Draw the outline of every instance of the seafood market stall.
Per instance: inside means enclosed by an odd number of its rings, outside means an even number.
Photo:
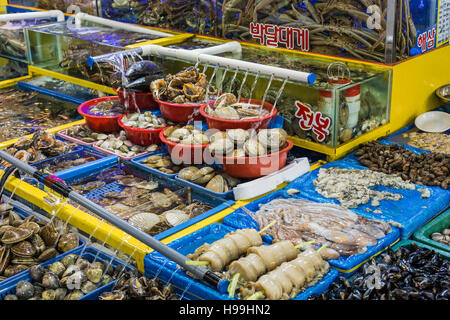
[[[450,113],[449,47],[446,31],[450,9],[446,1],[197,1],[56,1],[9,1],[9,7],[44,16],[58,9],[57,20],[15,25],[0,35],[1,73],[0,94],[0,300],[229,300],[402,300],[449,300]]]

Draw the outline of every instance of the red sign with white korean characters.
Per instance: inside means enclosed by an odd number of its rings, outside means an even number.
[[[307,131],[311,130],[316,136],[318,142],[323,142],[330,133],[329,129],[331,124],[331,118],[323,116],[321,112],[316,112],[312,111],[310,107],[298,101],[295,102],[297,109],[295,116],[300,119],[298,120],[299,126],[302,130]]]
[[[280,44],[284,44],[285,48],[290,49],[294,49],[294,47],[298,47],[302,51],[309,51],[309,29],[304,29],[266,24],[255,23],[251,22],[250,25],[250,33],[254,39],[258,39],[260,44],[265,45],[269,47],[278,48]]]
[[[421,49],[421,53],[427,52],[426,51],[434,48],[436,44],[436,29],[434,26],[433,28],[422,33],[418,35],[417,40],[417,47]]]

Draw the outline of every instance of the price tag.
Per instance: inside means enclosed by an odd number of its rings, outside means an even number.
[[[437,33],[436,48],[448,42],[450,37],[450,0],[438,0],[438,8],[437,29]]]

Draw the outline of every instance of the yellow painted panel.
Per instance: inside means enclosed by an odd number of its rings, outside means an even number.
[[[48,129],[45,130],[50,133],[55,133],[59,131],[64,130],[68,128],[77,125],[82,124],[86,121],[84,119],[66,124]],[[21,137],[20,137],[6,141],[0,143],[0,149],[6,148],[18,141]],[[30,135],[23,136],[25,137],[32,138],[33,134],[28,134]]]
[[[56,216],[68,222],[80,230],[89,234],[103,243],[104,242],[128,255],[132,256],[136,261],[138,269],[144,273],[144,258],[147,253],[151,252],[151,248],[117,228],[81,210],[76,208],[71,205],[62,203],[52,208],[44,199],[47,195],[47,193],[28,184],[12,176],[8,178],[5,188],[11,192],[14,190],[16,195],[41,208],[50,214],[56,213]],[[0,169],[0,177],[5,173]]]
[[[164,46],[170,45],[182,42],[190,38],[194,37],[194,35],[192,34],[179,34],[181,35],[176,35],[174,36],[161,38],[144,42],[142,42],[126,46],[125,49],[130,49],[138,47],[145,45],[152,44]]]
[[[450,83],[450,46],[446,45],[439,48],[418,56],[399,63],[394,66],[393,73],[393,84],[391,104],[391,115],[390,119],[392,132],[396,131],[413,122],[416,117],[443,104],[435,95],[435,90],[441,86]]]
[[[18,81],[20,81],[25,80],[31,78],[31,75],[26,75],[21,77],[10,79],[2,81],[0,81],[0,88],[4,88],[15,85]]]

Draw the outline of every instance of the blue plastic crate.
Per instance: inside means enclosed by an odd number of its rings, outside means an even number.
[[[84,167],[88,165],[91,166],[100,166],[104,163],[109,163],[113,159],[117,160],[118,157],[113,155],[109,156],[98,151],[83,147],[81,149],[51,158],[43,160],[32,165],[40,170],[46,170],[47,166],[54,165],[60,162],[70,160],[75,160],[80,158],[93,157],[97,160],[77,166],[63,170],[58,172],[54,172],[55,175],[62,174],[69,170],[76,170]]]
[[[109,263],[111,260],[111,265],[114,269],[117,265],[121,265],[128,270],[135,269],[131,266],[126,264],[120,260],[112,257],[94,248],[90,247],[86,247],[83,253],[82,248],[78,248],[72,251],[65,253],[64,254],[40,264],[41,266],[46,267],[55,262],[60,260],[69,254],[81,254],[82,257],[90,262],[97,261]],[[7,279],[10,281],[3,283],[0,287],[0,300],[4,299],[6,295],[15,293],[15,288],[18,282],[23,281],[27,281],[32,282],[29,270],[27,270],[19,276],[14,279]],[[112,282],[106,285],[102,286],[91,292],[83,296],[80,300],[96,300],[101,293],[107,291],[108,288],[112,288],[118,280],[118,278]]]
[[[376,245],[368,247],[365,253],[348,257],[341,257],[329,261],[331,266],[341,272],[347,273],[353,271],[360,265],[372,257],[378,254],[396,242],[399,238],[400,232],[398,228],[392,226],[392,232],[386,235],[384,238],[380,239]],[[232,213],[223,218],[223,223],[234,228],[242,229],[247,228],[253,228],[259,230],[259,225],[254,219],[241,208],[238,208]],[[269,194],[261,198],[251,202],[244,207],[251,211],[255,212],[259,210],[260,206],[275,199],[282,198],[297,198],[307,200],[311,200],[298,195],[290,195],[286,194],[287,186],[286,189],[279,190]],[[360,212],[354,212],[358,214]]]
[[[381,191],[384,190],[395,193],[401,194],[403,198],[397,201],[389,200],[381,200],[379,207],[371,207],[370,203],[360,205],[355,209],[351,209],[356,213],[374,219],[386,221],[393,221],[402,225],[401,234],[401,238],[407,238],[415,231],[428,221],[449,207],[450,199],[450,191],[437,187],[432,187],[420,185],[416,185],[416,189],[423,188],[430,190],[430,197],[425,199],[421,198],[421,194],[418,190],[395,189],[377,185],[376,189]],[[317,177],[320,167],[296,179],[284,188],[286,189],[293,188],[300,190],[303,197],[312,201],[339,204],[336,199],[326,198],[318,193],[315,189],[313,182]],[[327,168],[336,167],[346,169],[357,169],[368,170],[368,168],[358,164],[356,159],[350,155],[340,160],[325,164],[320,168]],[[366,208],[382,210],[382,214],[364,211]]]
[[[145,257],[144,262],[145,273],[147,277],[151,277],[156,276],[164,281],[171,283],[184,298],[195,300],[201,299],[210,300],[230,300],[227,294],[221,294],[214,288],[204,283],[190,277],[178,268],[176,263],[166,258],[157,252],[152,252]],[[192,253],[199,247],[205,243],[211,243],[222,238],[228,233],[237,230],[221,223],[213,223],[184,237],[169,243],[170,247],[185,255]],[[316,285],[315,285],[298,294],[293,300],[305,300],[310,296],[314,294],[322,294],[336,278],[338,274],[337,270],[331,269]]]
[[[176,180],[153,175],[141,170],[128,162],[121,164],[117,164],[117,162],[111,162],[109,163],[104,163],[101,168],[92,166],[88,166],[59,175],[58,176],[70,185],[76,181],[90,176],[94,179],[93,175],[98,175],[104,170],[116,167],[121,168],[128,174],[132,174],[140,178],[155,181],[162,185],[168,187],[173,191],[180,190],[186,187]],[[183,223],[155,235],[155,239],[163,239],[196,223],[228,208],[234,204],[234,201],[217,198],[193,189],[191,192],[191,197],[192,201],[199,201],[213,208]],[[118,181],[110,181],[100,188],[91,191],[84,194],[85,197],[92,200],[103,198],[103,195],[108,192],[121,192],[125,187],[118,184]]]

